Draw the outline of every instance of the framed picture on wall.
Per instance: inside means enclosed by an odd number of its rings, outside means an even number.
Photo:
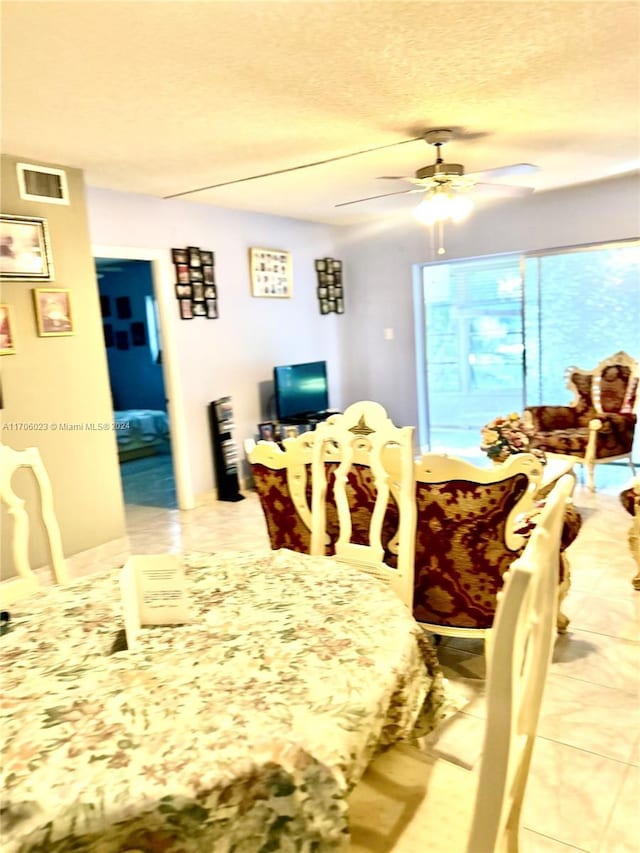
[[[9,304],[0,304],[0,355],[15,354],[16,351],[15,346],[14,327],[11,310]]]
[[[276,298],[290,298],[292,295],[291,252],[273,249],[249,248],[250,258],[251,291],[253,296]]]
[[[179,299],[179,305],[180,315],[181,319],[193,319],[193,304],[191,299]]]
[[[38,336],[54,336],[73,335],[74,331],[70,297],[70,290],[57,288],[39,288],[33,290],[34,304]]]
[[[14,280],[18,279],[49,281],[53,280],[53,266],[46,218],[7,215],[3,214],[0,218],[0,278]]]

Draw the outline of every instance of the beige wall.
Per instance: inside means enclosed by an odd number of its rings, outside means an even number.
[[[107,365],[102,333],[97,285],[89,235],[83,176],[81,170],[65,168],[69,183],[70,205],[62,205],[20,200],[15,165],[22,158],[2,155],[1,208],[5,214],[45,217],[48,225],[56,280],[38,285],[28,281],[2,282],[0,300],[12,306],[17,354],[0,356],[4,403],[0,441],[19,450],[32,445],[39,447],[51,479],[57,515],[61,526],[64,552],[68,556],[125,535],[124,512],[114,432],[110,429],[103,431],[84,429],[84,425],[110,424],[112,419]],[[35,286],[70,289],[75,332],[73,336],[44,338],[37,335],[32,292]],[[40,528],[37,524],[30,558],[34,567],[48,562]],[[27,472],[19,472],[14,482],[30,501],[35,491]],[[6,535],[2,536],[2,576],[13,574]],[[83,424],[82,431],[63,430],[62,424]],[[2,530],[5,534],[10,520],[3,514]]]

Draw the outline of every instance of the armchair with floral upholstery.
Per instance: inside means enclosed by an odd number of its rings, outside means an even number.
[[[631,485],[622,490],[619,497],[623,507],[633,518],[631,526],[628,533],[628,540],[631,553],[637,567],[637,571],[632,580],[633,588],[640,591],[640,476],[632,481]]]
[[[627,458],[634,474],[635,470],[632,460],[632,451],[637,418],[635,411],[639,397],[640,363],[623,351],[601,361],[592,371],[573,366],[566,369],[567,387],[576,395],[570,405],[543,405],[526,407],[525,416],[532,428],[530,446],[546,452],[575,457],[586,468],[588,488],[594,492],[594,470],[596,464]]]

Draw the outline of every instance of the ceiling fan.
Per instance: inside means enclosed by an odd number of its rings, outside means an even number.
[[[533,187],[489,183],[485,183],[486,179],[531,173],[537,171],[538,167],[532,164],[522,163],[499,167],[465,175],[464,166],[456,163],[444,163],[441,154],[441,147],[453,138],[453,131],[446,129],[436,129],[425,132],[422,139],[436,148],[436,162],[416,170],[414,177],[402,176],[381,176],[382,180],[406,180],[415,186],[410,188],[339,203],[334,207],[342,207],[389,196],[433,191],[462,192],[471,191],[503,196],[524,196],[533,192]]]

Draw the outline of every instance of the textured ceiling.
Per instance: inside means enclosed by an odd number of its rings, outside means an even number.
[[[542,2],[459,2],[254,1],[178,0],[79,0],[75,2],[2,0],[2,149],[5,153],[83,168],[88,184],[164,197],[201,187],[317,161],[414,137],[431,128],[454,127],[456,136],[443,152],[447,161],[463,163],[468,173],[524,161],[539,166],[537,173],[501,181],[533,186],[537,191],[595,180],[638,167],[640,155],[640,3],[614,0]],[[419,197],[410,194],[336,209],[336,203],[405,188],[399,181],[379,180],[383,175],[408,175],[434,160],[434,150],[422,140],[331,163],[184,196],[194,201],[332,223],[359,221],[415,205]]]

